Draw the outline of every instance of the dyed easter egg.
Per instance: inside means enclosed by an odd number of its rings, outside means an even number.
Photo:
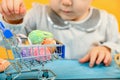
[[[29,33],[28,37],[32,43],[33,44],[39,44],[46,38],[53,38],[53,34],[49,32],[38,30],[33,30],[33,31]]]
[[[44,48],[38,47],[40,48],[35,47],[37,48],[33,48],[33,52],[31,53],[36,57],[34,58],[38,61],[46,61],[51,59],[51,54],[48,48]]]

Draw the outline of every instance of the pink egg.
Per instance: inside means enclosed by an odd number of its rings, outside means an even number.
[[[37,47],[36,48],[32,48],[31,50],[31,54],[36,57],[34,58],[38,61],[46,61],[51,59],[51,54],[49,49],[47,48],[42,48],[38,47],[40,48]]]

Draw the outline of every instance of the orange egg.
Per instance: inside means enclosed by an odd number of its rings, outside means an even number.
[[[50,45],[48,44],[53,45],[51,44],[55,45],[56,43],[56,41],[52,38],[47,38],[43,40],[42,45]],[[53,52],[57,49],[56,48],[55,46],[51,46],[47,48],[49,49],[51,53],[55,53]]]

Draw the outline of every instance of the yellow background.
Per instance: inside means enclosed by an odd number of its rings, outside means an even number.
[[[101,9],[105,9],[106,10],[112,14],[114,14],[116,17],[118,21],[120,27],[120,1],[120,0],[93,0],[93,4],[92,5]],[[47,4],[49,1],[50,0],[24,0],[25,4],[27,7],[28,10],[31,6],[32,2],[38,2],[43,4]],[[119,32],[120,30],[120,29],[119,27]]]
[[[101,9],[104,9],[111,13],[115,15],[118,21],[120,27],[120,0],[94,0],[92,5]],[[38,2],[44,4],[48,4],[48,1],[50,0],[24,0],[25,4],[28,10],[29,8],[30,10],[32,3],[33,2]],[[6,52],[5,49],[1,48],[0,49],[0,58],[8,58],[5,56],[7,56],[5,52]],[[11,54],[11,51],[8,51],[9,55],[11,55],[10,58],[13,58]],[[120,32],[120,28],[119,26],[119,30]]]

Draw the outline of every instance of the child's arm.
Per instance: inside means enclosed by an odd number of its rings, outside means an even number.
[[[3,18],[4,21],[11,24],[17,24],[22,23],[24,15],[25,15],[26,11],[26,9],[24,5],[23,0],[2,0],[0,6],[0,13],[2,14]]]
[[[118,25],[117,21],[115,17],[109,14],[105,16],[107,17],[106,19],[104,18],[102,19],[105,19],[107,24],[106,23],[105,34],[105,40],[97,46],[93,47],[88,53],[85,57],[80,60],[81,63],[88,62],[89,60],[90,64],[90,67],[93,67],[95,63],[96,64],[99,64],[103,62],[105,65],[105,66],[109,66],[111,63],[112,59],[111,55],[115,53],[119,51],[117,50],[120,50],[119,45],[120,45],[119,40],[120,40],[119,38]],[[103,23],[104,25],[104,22]]]
[[[2,22],[6,29],[8,29],[14,34],[22,33],[21,32],[22,27],[23,29],[23,23],[22,25],[23,18],[26,12],[25,6],[24,5],[23,0],[1,0],[0,5],[0,21]],[[2,34],[0,34],[0,46],[6,47],[5,46],[5,44],[3,42]]]

